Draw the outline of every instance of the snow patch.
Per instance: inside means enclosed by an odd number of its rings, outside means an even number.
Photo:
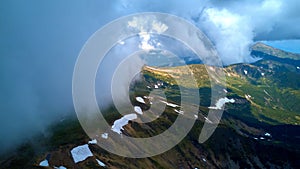
[[[96,139],[92,139],[94,140],[88,141],[88,144],[97,144],[97,140]]]
[[[300,67],[298,66],[295,68],[300,69]]]
[[[198,115],[194,115],[195,119],[198,119]]]
[[[184,113],[184,111],[175,109],[173,110],[178,113],[183,115]]]
[[[139,114],[142,115],[143,113],[142,109],[138,106],[134,106],[134,111]]]
[[[233,99],[229,99],[226,97],[224,98],[220,98],[217,102],[214,107],[209,107],[209,109],[220,109],[218,110],[222,109],[222,108],[225,104],[226,103],[233,103],[236,101]]]
[[[141,97],[136,97],[136,100],[141,103],[144,103],[145,105],[145,102],[143,98]]]
[[[206,162],[206,159],[204,158],[201,159],[205,162]]]
[[[244,70],[245,75],[249,74],[248,73],[248,71],[246,70]]]
[[[163,82],[158,82],[157,85],[159,86],[163,86]]]
[[[63,166],[55,167],[54,165],[54,169],[67,169],[67,168]]]
[[[154,88],[155,86],[156,90],[158,87],[159,86],[155,84]]]
[[[93,156],[93,155],[88,146],[88,144],[86,144],[84,145],[78,146],[74,148],[71,150],[71,154],[75,163],[77,163],[83,161],[89,157]]]
[[[103,162],[98,159],[96,159],[96,160],[99,165],[100,166],[105,167],[106,166]]]
[[[108,133],[105,133],[101,134],[101,137],[105,139],[108,139]]]
[[[174,108],[179,107],[178,105],[171,103],[169,103],[165,101],[160,101],[166,104],[168,106],[170,106]]]
[[[266,73],[261,73],[262,76],[266,75],[264,74]]]
[[[204,117],[206,121],[207,122],[212,124],[213,122],[206,117]]]
[[[252,96],[247,94],[245,96],[246,99],[251,99]]]
[[[263,135],[270,137],[271,137],[271,134],[270,133],[266,133]]]
[[[48,167],[49,165],[48,160],[44,159],[46,160],[41,161],[39,164],[39,166]]]
[[[119,119],[115,121],[111,129],[113,131],[119,134],[123,133],[122,132],[121,130],[124,130],[123,127],[124,126],[128,124],[129,120],[133,120],[137,118],[137,115],[133,113],[132,114],[128,114]]]

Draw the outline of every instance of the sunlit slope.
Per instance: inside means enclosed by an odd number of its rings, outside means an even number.
[[[274,56],[280,58],[287,58],[296,60],[300,60],[300,54],[296,54],[289,52],[284,51],[279,49],[274,48],[263,43],[256,43],[256,44],[251,47],[253,48],[251,48],[253,52],[258,52],[269,55]]]
[[[271,60],[264,60],[264,59],[252,64],[238,64],[225,67],[223,70],[225,72],[226,78],[227,96],[238,96],[247,99],[251,104],[251,112],[258,120],[273,124],[277,124],[281,123],[299,125],[300,121],[300,72],[296,67],[285,63],[281,63]],[[188,88],[195,87],[189,78],[193,76],[197,83],[197,88],[205,88],[210,87],[210,83],[209,76],[204,65],[198,64],[193,65],[174,67],[164,67],[162,68],[145,66],[143,70],[144,74],[148,75],[172,85],[179,85]],[[208,67],[206,68],[210,69],[213,67]]]
[[[121,134],[112,131],[112,127],[107,129],[108,135],[106,139],[113,142],[116,137],[128,136],[139,138],[145,138],[161,134],[174,124],[178,117],[193,118],[195,122],[192,129],[180,143],[165,153],[152,157],[136,159],[117,156],[94,144],[88,143],[96,138],[99,142],[103,141],[102,132],[96,133],[94,137],[89,138],[83,130],[76,117],[67,117],[59,121],[49,128],[47,133],[37,135],[12,152],[0,155],[0,169],[39,168],[53,168],[60,166],[77,169],[90,168],[100,168],[97,159],[101,160],[106,166],[105,168],[219,168],[299,168],[298,158],[300,153],[299,141],[300,137],[299,112],[299,81],[300,68],[295,60],[279,60],[276,56],[260,55],[263,59],[255,63],[249,64],[236,64],[222,68],[227,80],[226,93],[228,99],[234,99],[235,103],[226,103],[220,123],[212,136],[203,144],[198,143],[199,135],[207,118],[210,104],[211,87],[208,73],[206,69],[215,70],[215,67],[209,67],[199,64],[175,67],[153,67],[145,66],[142,73],[138,75],[139,78],[131,83],[130,90],[130,99],[133,105],[141,108],[144,114],[137,116],[141,119],[148,115],[156,115],[156,109],[151,109],[152,103],[165,102],[166,106],[164,112],[153,121],[148,123],[141,123],[137,121],[130,121],[124,127]],[[87,144],[93,155],[82,162],[75,163],[71,151],[76,147]],[[113,105],[102,111],[106,121],[111,127],[118,119],[123,118]],[[200,102],[199,111],[193,114],[187,108],[185,112],[180,111],[182,106],[194,108],[199,103],[187,102],[181,102],[182,96],[191,98],[196,96],[191,88],[199,90]],[[161,95],[149,95],[156,89],[163,91],[167,100],[163,101]],[[47,159],[50,167],[41,167],[40,162]],[[124,109],[126,115],[134,113]],[[159,144],[154,144],[152,148],[158,148]],[[192,82],[190,78],[195,78],[196,84]]]

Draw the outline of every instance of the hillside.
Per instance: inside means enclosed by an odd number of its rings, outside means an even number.
[[[274,61],[264,59],[252,64],[239,64],[228,66],[223,69],[226,75],[227,93],[228,96],[237,96],[245,99],[251,103],[251,114],[260,121],[272,124],[289,124],[300,125],[300,106],[297,105],[300,101],[300,70],[293,66],[285,63],[281,63]],[[175,85],[177,80],[178,84],[187,88],[191,88],[193,84],[188,80],[191,75],[196,79],[198,89],[210,87],[210,83],[209,76],[204,65],[188,65],[190,72],[188,70],[185,66],[165,68],[152,68],[148,66],[144,67],[144,73],[157,79],[172,85]],[[213,67],[206,67],[209,69]]]
[[[210,105],[211,87],[209,76],[206,69],[215,69],[214,67],[197,64],[192,64],[187,66],[159,67],[144,66],[142,71],[139,75],[139,80],[133,82],[130,87],[130,100],[134,106],[139,106],[141,111],[155,114],[155,110],[151,110],[151,103],[160,102],[166,103],[166,110],[155,120],[148,123],[141,123],[131,120],[120,134],[128,136],[144,138],[157,135],[168,129],[181,114],[184,118],[194,118],[196,121],[192,129],[180,143],[170,150],[162,154],[152,157],[136,159],[121,157],[111,153],[88,141],[91,141],[82,129],[76,117],[69,117],[51,126],[47,135],[39,135],[18,148],[14,153],[10,153],[0,156],[0,168],[6,169],[23,168],[51,168],[63,166],[69,169],[108,168],[145,168],[149,169],[166,168],[299,168],[300,144],[300,68],[296,65],[297,61],[290,54],[286,56],[284,52],[258,43],[253,48],[253,52],[262,59],[254,63],[248,64],[235,64],[222,68],[226,76],[226,97],[235,101],[226,104],[221,121],[213,135],[203,144],[198,143],[198,138],[205,121],[210,121],[207,117]],[[75,163],[71,153],[74,147],[87,144],[93,156],[81,162]],[[180,103],[182,97],[194,97],[189,93],[180,93],[179,87],[183,87],[187,91],[192,88],[199,91],[200,103]],[[105,118],[111,126],[122,117],[113,106],[104,111]],[[189,117],[189,113],[181,112],[179,105],[187,107],[195,106],[195,104],[199,104],[198,115]],[[167,100],[163,101],[160,95],[148,96],[155,89],[161,89],[165,93]],[[117,133],[109,131],[106,139],[111,141],[115,137],[122,137]],[[102,133],[96,133],[93,139],[99,141],[103,140]],[[47,159],[50,167],[41,167],[40,162]],[[191,76],[195,78],[197,85],[192,84],[189,80]],[[101,160],[106,167],[101,166],[97,160]],[[141,114],[137,118],[144,118]]]
[[[260,52],[268,55],[273,56],[280,58],[287,58],[295,60],[300,60],[300,54],[296,54],[289,52],[288,52],[278,49],[272,47],[260,42],[259,42],[255,44],[251,47],[252,52]]]

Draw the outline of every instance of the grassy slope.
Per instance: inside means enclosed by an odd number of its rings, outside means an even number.
[[[152,157],[139,159],[124,158],[110,153],[96,145],[89,145],[90,148],[94,155],[83,162],[76,164],[75,165],[70,154],[70,150],[74,147],[79,145],[86,144],[89,139],[82,130],[79,123],[75,119],[56,123],[51,130],[53,133],[46,137],[41,137],[35,142],[29,143],[21,147],[17,154],[5,161],[1,161],[1,168],[25,168],[47,168],[38,166],[39,162],[45,159],[48,154],[52,154],[49,163],[52,166],[58,166],[62,165],[68,168],[79,169],[93,169],[100,168],[96,162],[96,158],[104,162],[108,168],[126,168],[130,169],[141,168],[149,169],[178,168],[233,168],[237,166],[244,168],[251,168],[251,166],[258,168],[264,167],[269,168],[272,166],[286,166],[290,165],[295,167],[298,154],[280,145],[273,144],[273,142],[255,140],[250,137],[246,137],[238,133],[247,131],[258,136],[265,132],[250,127],[233,119],[227,120],[223,120],[211,138],[205,144],[199,144],[197,140],[203,125],[203,121],[198,119],[190,133],[176,146],[163,154]],[[148,130],[157,134],[167,129],[169,123],[171,126],[172,119],[178,115],[171,109],[166,109],[164,115],[151,124],[141,124],[134,122],[130,122],[125,128],[125,135],[144,137],[149,135]],[[43,146],[44,150],[34,153],[32,152],[36,145]],[[113,121],[118,116],[113,112],[105,117]]]
[[[228,97],[234,97],[238,103],[226,105],[225,115],[216,131],[210,139],[205,144],[199,144],[197,140],[203,124],[203,119],[200,119],[200,114],[207,113],[208,100],[210,83],[209,78],[203,65],[189,65],[194,77],[197,77],[197,88],[199,88],[200,95],[206,103],[202,106],[200,106],[199,117],[192,130],[182,142],[172,149],[163,154],[150,158],[136,159],[132,159],[120,157],[107,152],[97,146],[89,145],[94,155],[94,156],[79,164],[74,164],[70,155],[70,150],[74,147],[79,145],[86,144],[89,139],[81,128],[80,125],[76,119],[63,121],[53,125],[49,131],[53,131],[47,136],[38,136],[32,141],[23,145],[13,154],[0,157],[0,168],[39,168],[38,163],[51,153],[50,165],[55,166],[63,165],[69,168],[99,168],[94,158],[100,159],[110,168],[232,168],[236,167],[245,168],[271,168],[275,166],[298,168],[299,147],[297,148],[293,145],[288,145],[284,140],[289,138],[296,139],[297,135],[294,138],[292,133],[282,140],[277,140],[275,133],[280,133],[277,128],[273,128],[271,141],[255,140],[251,137],[256,137],[263,136],[265,129],[251,127],[243,122],[252,120],[255,125],[260,121],[272,124],[299,124],[299,100],[300,96],[299,85],[299,73],[294,67],[273,61],[260,61],[252,65],[246,64],[240,64],[234,65],[224,68],[226,74],[228,85]],[[158,80],[171,84],[163,89],[169,94],[171,100],[178,103],[178,86],[177,89],[175,83],[187,87],[196,87],[186,79],[190,76],[185,67],[177,67],[154,69],[146,66],[144,72],[146,77],[151,80],[152,86]],[[132,122],[125,127],[125,133],[134,136],[145,137],[149,135],[147,128],[156,134],[165,130],[173,122],[176,115],[172,109],[166,109],[166,113],[152,124],[148,124],[142,125],[138,123]],[[112,122],[120,117],[120,114],[114,113],[113,108],[105,119]],[[138,94],[142,96],[147,95],[148,91],[139,91]],[[253,96],[249,99],[244,98],[247,93]],[[288,131],[284,125],[281,130]],[[299,146],[299,142],[295,142],[295,146]],[[247,70],[247,76],[243,71]],[[173,80],[177,77],[177,82]],[[265,73],[263,77],[261,73]]]
[[[262,43],[256,43],[256,44],[252,46],[252,51],[259,51],[264,53],[270,55],[281,58],[288,58],[296,60],[300,60],[300,54],[296,54],[289,52],[284,51],[282,50],[276,49],[272,47]]]
[[[251,112],[258,120],[273,124],[292,124],[299,125],[300,123],[299,117],[300,107],[298,104],[300,101],[300,95],[299,87],[300,78],[299,73],[285,69],[285,65],[270,61],[267,63],[260,61],[253,65],[247,64],[240,64],[229,66],[223,69],[226,75],[227,87],[229,91],[228,95],[237,95],[240,97],[246,98],[246,94],[252,97],[247,99],[251,104]],[[158,68],[144,67],[144,73],[155,78],[170,84],[173,85],[177,84],[189,88],[194,86],[188,79],[192,76],[194,76],[197,82],[197,88],[201,88],[210,87],[209,77],[204,65],[189,65],[189,69],[185,66],[165,68]],[[289,76],[292,78],[281,79]],[[247,74],[243,72],[247,70]]]

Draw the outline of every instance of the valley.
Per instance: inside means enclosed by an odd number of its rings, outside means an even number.
[[[162,114],[153,121],[146,123],[140,123],[130,120],[122,126],[123,130],[119,129],[106,135],[96,134],[94,139],[98,140],[126,136],[143,138],[157,135],[168,129],[179,116],[196,120],[193,128],[180,143],[165,153],[152,157],[136,159],[121,157],[110,153],[93,143],[83,130],[75,115],[68,117],[64,120],[52,125],[49,129],[49,135],[38,135],[21,146],[13,153],[9,153],[0,157],[0,168],[32,168],[52,168],[62,166],[68,168],[80,169],[89,168],[205,168],[299,168],[300,144],[300,69],[298,63],[298,56],[263,45],[258,43],[252,50],[252,54],[262,59],[252,63],[243,63],[230,65],[223,68],[226,78],[225,94],[229,101],[225,104],[223,116],[215,132],[205,143],[199,144],[198,138],[205,121],[211,121],[207,117],[211,104],[211,88],[210,77],[206,69],[216,69],[212,66],[205,66],[201,64],[191,64],[187,66],[165,67],[157,67],[145,66],[139,75],[139,80],[130,85],[130,100],[136,108],[137,118],[142,118],[145,113],[155,114],[155,110],[151,110],[151,105],[155,102],[165,103],[166,108]],[[75,163],[71,150],[80,145],[87,145],[93,155],[82,161]],[[122,117],[113,105],[104,111],[105,118],[111,126]],[[179,87],[187,91],[196,89],[199,93],[201,103],[181,103],[182,97],[194,97],[188,92],[180,93]],[[197,114],[192,115],[179,109],[183,105],[187,107],[200,106]],[[166,100],[159,96],[148,96],[155,89],[159,89],[165,92]],[[47,159],[49,166],[41,167],[40,162]],[[195,77],[197,87],[189,81],[190,76]],[[294,60],[291,64],[290,60]]]

